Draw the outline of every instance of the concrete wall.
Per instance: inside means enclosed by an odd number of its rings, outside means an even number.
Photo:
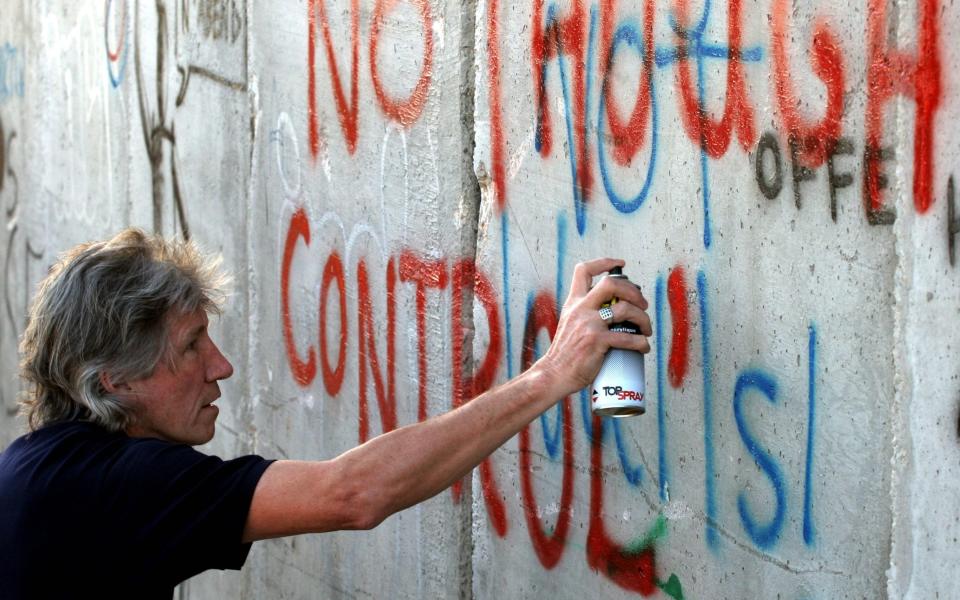
[[[186,597],[307,598],[573,597],[772,598],[947,598],[958,588],[960,365],[960,221],[956,188],[959,48],[949,40],[960,23],[960,7],[944,0],[833,2],[532,2],[143,0],[5,2],[0,9],[0,256],[4,263],[0,325],[0,444],[23,431],[16,413],[16,341],[33,287],[60,250],[131,224],[192,238],[223,255],[237,286],[215,333],[238,370],[228,383],[213,452],[311,459],[330,457],[380,433],[447,410],[520,371],[545,347],[575,262],[598,255],[621,255],[650,300],[655,334],[647,361],[648,413],[640,418],[601,422],[590,417],[586,395],[573,396],[508,443],[464,483],[368,532],[309,536],[257,543],[242,573],[207,573],[182,586]]]

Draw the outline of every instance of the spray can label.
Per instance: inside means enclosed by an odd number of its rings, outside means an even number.
[[[603,416],[624,417],[642,414],[646,411],[645,394],[645,358],[643,354],[635,351],[616,348],[611,348],[606,355],[600,370],[594,381],[592,389],[592,409],[595,414]],[[639,335],[639,329],[630,322],[613,323],[609,330]],[[611,306],[618,300],[614,298],[603,306]],[[610,276],[626,278],[619,274],[611,274]]]

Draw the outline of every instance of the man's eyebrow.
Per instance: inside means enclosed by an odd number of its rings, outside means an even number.
[[[186,334],[183,339],[183,343],[188,343],[195,339],[207,328],[207,324],[200,324],[188,330]]]

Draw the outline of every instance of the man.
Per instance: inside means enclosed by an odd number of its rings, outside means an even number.
[[[192,449],[214,437],[220,380],[230,377],[234,369],[208,334],[208,314],[220,311],[223,281],[216,265],[186,242],[167,241],[130,228],[109,241],[82,245],[64,254],[39,287],[21,344],[21,372],[30,392],[24,403],[31,432],[15,441],[0,457],[0,588],[6,598],[95,597],[171,598],[174,585],[208,568],[241,568],[252,541],[288,535],[374,527],[392,514],[428,498],[448,487],[554,403],[590,384],[610,346],[649,352],[647,303],[637,287],[620,279],[604,278],[592,287],[592,279],[623,261],[603,258],[577,265],[556,334],[546,354],[521,375],[446,414],[389,432],[328,461],[270,461],[252,455],[225,462]],[[610,321],[633,321],[645,335],[610,332]],[[614,295],[621,299],[607,316],[601,319],[600,306]]]

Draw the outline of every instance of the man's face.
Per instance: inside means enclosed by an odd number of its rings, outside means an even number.
[[[218,381],[232,376],[233,367],[208,335],[208,318],[205,310],[199,309],[194,312],[170,315],[168,353],[159,361],[151,376],[125,384],[125,399],[134,410],[134,423],[126,430],[131,437],[154,437],[173,442],[195,445],[206,443],[213,437],[219,409],[211,404],[220,396]]]

